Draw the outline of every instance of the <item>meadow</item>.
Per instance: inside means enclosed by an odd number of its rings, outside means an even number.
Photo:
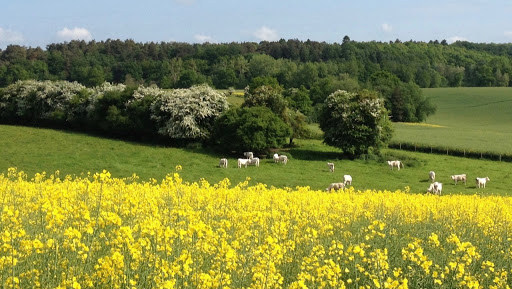
[[[428,172],[433,169],[436,173],[438,181],[444,183],[444,194],[465,194],[508,195],[512,186],[511,163],[461,158],[443,155],[418,153],[387,149],[383,151],[383,156],[378,158],[349,160],[342,159],[339,150],[324,145],[318,139],[296,140],[298,146],[277,152],[289,155],[291,161],[286,165],[273,163],[271,157],[262,159],[260,167],[236,168],[236,161],[241,155],[226,156],[201,148],[176,148],[144,144],[101,138],[84,134],[46,129],[0,125],[0,172],[5,172],[10,167],[15,167],[32,177],[37,173],[45,172],[51,174],[58,170],[61,175],[82,176],[88,172],[93,173],[107,169],[114,177],[121,178],[128,177],[135,173],[144,181],[152,179],[161,180],[178,165],[182,166],[181,177],[187,182],[196,182],[203,178],[212,183],[216,183],[227,177],[234,184],[244,182],[249,176],[251,186],[260,183],[279,188],[287,187],[308,186],[315,190],[325,189],[330,183],[341,181],[344,174],[350,174],[354,180],[353,186],[357,189],[403,190],[408,186],[413,193],[424,193],[429,185]],[[405,164],[405,169],[391,171],[386,163],[387,159],[401,159]],[[467,185],[454,185],[450,178],[451,175],[465,173],[469,176]],[[476,189],[474,178],[488,176],[491,180],[486,189]],[[220,157],[228,157],[228,169],[218,168]],[[335,172],[330,174],[326,162],[335,162]]]
[[[437,112],[431,116],[423,123],[394,123],[395,133],[392,141],[422,144],[436,147],[466,149],[472,151],[483,152],[512,153],[512,125],[512,88],[484,88],[478,87],[464,88],[445,88],[423,89],[425,96],[431,97],[432,101],[437,107]]]

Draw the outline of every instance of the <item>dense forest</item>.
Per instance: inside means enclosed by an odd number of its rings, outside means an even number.
[[[0,51],[0,87],[6,87],[20,80],[60,80],[79,83],[91,88],[107,82],[131,87],[155,85],[163,89],[189,88],[195,85],[205,84],[217,89],[241,89],[265,85],[277,88],[277,92],[287,98],[288,105],[306,115],[309,122],[317,122],[321,107],[328,95],[340,89],[352,92],[368,89],[377,91],[384,101],[392,121],[416,122],[425,120],[427,116],[434,113],[436,109],[422,94],[420,88],[470,86],[510,86],[510,76],[512,72],[512,44],[483,44],[460,42],[449,44],[445,41],[418,42],[414,41],[374,42],[356,42],[345,36],[341,43],[331,43],[282,39],[275,42],[213,43],[195,44],[172,42],[152,43],[137,43],[132,40],[78,41],[50,44],[44,49],[11,45]]]
[[[345,82],[349,80],[364,86],[376,72],[385,71],[397,76],[402,83],[414,83],[421,87],[492,86],[509,86],[512,69],[512,44],[481,44],[465,42],[456,42],[450,45],[445,41],[418,42],[414,41],[374,42],[356,42],[345,36],[341,43],[331,43],[282,39],[275,42],[213,43],[195,44],[173,42],[165,43],[137,43],[131,40],[77,41],[50,44],[45,49],[11,45],[0,51],[0,88],[21,80],[31,79],[40,80],[59,80],[76,81],[89,87],[99,85],[105,81],[114,83],[156,85],[162,88],[187,88],[195,84],[206,83],[218,89],[234,88],[243,89],[257,76],[276,78],[283,88],[298,88],[302,86],[311,91],[311,98],[328,83]]]

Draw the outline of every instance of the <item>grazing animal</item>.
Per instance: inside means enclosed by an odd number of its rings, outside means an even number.
[[[463,181],[465,185],[467,180],[466,174],[461,174],[457,175],[453,175],[452,174],[451,179],[454,180],[455,184],[456,185],[458,181]]]
[[[345,186],[344,183],[331,183],[327,189],[326,187],[326,191],[329,192],[332,190],[338,191],[336,190],[344,189]]]
[[[279,156],[276,152],[273,156],[273,159],[275,163],[279,162]]]
[[[436,182],[433,183],[432,182],[427,190],[427,192],[430,192],[439,195],[441,195],[442,191],[442,183]]]
[[[253,157],[255,158],[249,159],[249,165],[256,165],[254,166],[259,167],[260,161],[258,157]]]
[[[253,152],[245,152],[243,153],[246,158],[248,159],[252,159],[253,157]]]
[[[403,169],[404,167],[404,163],[399,160],[396,160],[392,161],[387,161],[388,164],[393,171],[394,166],[395,167],[397,167],[399,171],[401,166]]]
[[[352,185],[352,177],[349,175],[344,175],[343,180],[344,180],[343,182],[345,186]]]
[[[334,172],[335,168],[334,163],[332,163],[328,162],[327,164],[327,168],[328,167],[330,172]]]
[[[228,166],[228,160],[225,158],[221,158],[219,163],[219,167],[223,168],[227,168]]]
[[[239,158],[238,161],[238,168],[241,168],[242,165],[245,166],[246,169],[248,164],[249,164],[250,160],[248,159],[243,159]]]
[[[285,155],[282,155],[278,156],[277,161],[276,160],[276,158],[274,158],[274,160],[275,162],[281,162],[285,164],[288,162],[288,157]]]
[[[478,178],[477,176],[476,181],[477,187],[479,188],[483,187],[484,189],[486,186],[486,182],[491,180],[488,178],[490,177]]]
[[[432,182],[436,181],[435,180],[435,173],[434,171],[430,171],[429,174],[429,178],[431,181]]]

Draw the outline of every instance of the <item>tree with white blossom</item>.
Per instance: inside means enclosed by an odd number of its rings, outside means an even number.
[[[185,89],[177,89],[171,90],[157,97],[151,106],[151,118],[156,121],[158,132],[161,135],[175,139],[192,140],[205,140],[209,138],[216,118],[229,108],[228,102],[225,96],[207,85],[200,85]]]
[[[391,139],[392,133],[392,129],[388,114],[385,108],[383,99],[379,98],[376,92],[367,90],[363,90],[356,93],[353,93],[342,90],[338,90],[327,97],[324,103],[320,118],[320,127],[324,132],[324,143],[342,149],[344,154],[354,157],[369,153],[376,152],[386,144]]]

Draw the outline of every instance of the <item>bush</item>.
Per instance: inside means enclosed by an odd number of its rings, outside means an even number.
[[[58,81],[43,81],[28,80],[24,81],[19,81],[5,88],[0,98],[0,118],[12,122],[15,118],[18,123],[38,125],[42,123],[58,123],[62,124],[70,120],[75,119],[74,113],[80,110],[79,106],[83,103],[81,96],[85,96],[86,87],[76,82]]]
[[[289,126],[268,108],[255,106],[257,107],[247,107],[230,109],[217,120],[213,132],[212,142],[223,150],[240,152],[244,151],[267,152],[271,148],[281,147],[286,144],[287,140],[291,133]]]
[[[156,121],[158,132],[161,135],[175,139],[194,140],[207,140],[210,136],[212,130],[216,119],[225,111],[230,107],[224,95],[216,91],[207,85],[200,85],[194,86],[189,89],[177,89],[169,91],[157,96],[151,106],[151,118]]]

